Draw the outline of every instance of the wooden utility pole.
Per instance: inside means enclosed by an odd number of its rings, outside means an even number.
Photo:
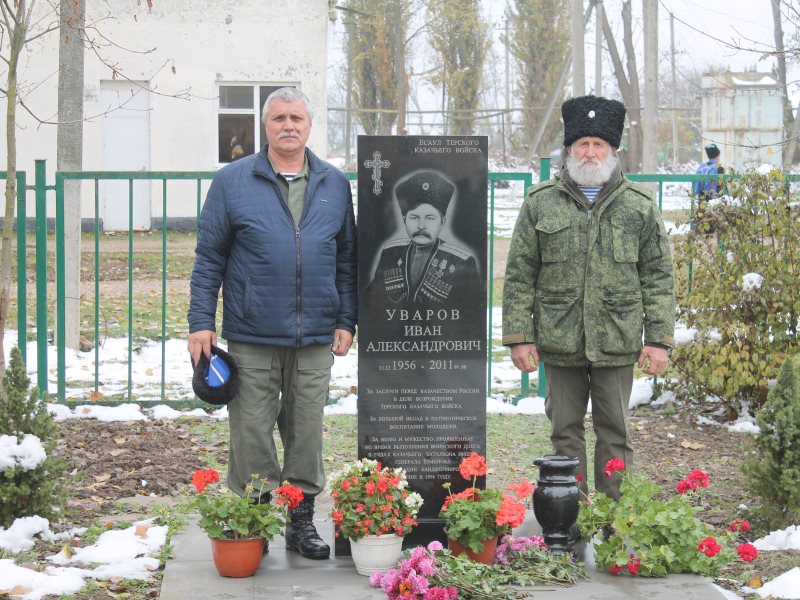
[[[502,132],[503,164],[508,166],[507,155],[507,145],[506,132],[510,130],[510,123],[507,124],[507,121],[510,117],[511,99],[510,92],[510,60],[509,41],[510,39],[509,20],[507,15],[505,21],[505,53],[504,57],[505,61],[505,105],[506,109],[503,113],[502,118]]]
[[[657,0],[643,0],[644,16],[644,32],[645,36],[644,55],[645,90],[642,130],[643,140],[642,173],[655,173],[657,161],[657,130],[658,108],[658,45]]]
[[[673,164],[677,165],[679,160],[678,155],[678,144],[677,109],[676,63],[675,58],[674,18],[674,14],[670,13],[670,33],[671,55],[671,84],[672,108],[671,113],[672,135],[673,159]]]
[[[585,24],[583,17],[584,12],[583,7],[583,0],[572,0],[571,8],[572,48],[573,97],[576,97],[585,95],[585,64],[584,41]]]
[[[57,166],[58,171],[82,171],[83,129],[84,45],[85,0],[60,0],[59,70],[58,85]],[[64,246],[65,284],[65,345],[73,349],[80,349],[80,235],[81,221],[80,198],[81,188],[80,181],[64,181],[64,226],[65,242]]]
[[[354,31],[352,21],[348,19],[344,21],[347,44],[346,96],[345,129],[344,135],[345,153],[345,163],[348,169],[351,164],[352,107],[352,101],[354,45],[353,41]]]
[[[595,95],[599,96],[603,96],[602,79],[602,71],[603,37],[602,25],[603,13],[603,4],[602,0],[595,0],[596,20],[595,43]]]

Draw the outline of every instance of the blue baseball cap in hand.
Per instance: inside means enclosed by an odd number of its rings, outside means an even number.
[[[206,402],[215,405],[227,405],[235,396],[238,389],[238,368],[232,356],[223,350],[212,345],[210,361],[203,353],[196,365],[192,359],[193,371],[192,386],[197,397]]]

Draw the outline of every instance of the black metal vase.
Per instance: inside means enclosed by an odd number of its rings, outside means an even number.
[[[539,469],[539,475],[533,498],[533,508],[535,517],[542,528],[544,539],[553,554],[563,554],[570,551],[569,529],[576,522],[579,510],[579,489],[574,470],[579,463],[579,459],[558,455],[547,455],[538,458],[533,462]]]

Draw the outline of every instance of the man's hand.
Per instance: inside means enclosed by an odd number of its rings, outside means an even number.
[[[353,334],[346,330],[342,329],[335,329],[332,347],[332,352],[337,356],[345,356],[349,350],[353,340]]]
[[[649,375],[658,375],[664,372],[668,363],[668,354],[666,349],[653,346],[644,346],[640,353],[638,361],[638,367],[642,369],[646,362],[647,364],[643,371]]]
[[[210,330],[201,330],[190,334],[187,347],[190,354],[195,364],[199,361],[202,352],[209,360],[211,356],[211,345],[217,345],[217,337],[215,332]]]
[[[535,344],[518,344],[511,347],[511,355],[512,361],[515,367],[524,372],[532,372],[538,367],[539,357]]]

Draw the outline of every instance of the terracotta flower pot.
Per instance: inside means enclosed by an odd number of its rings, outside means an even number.
[[[260,537],[233,539],[211,539],[212,553],[215,566],[220,576],[237,578],[253,576],[258,568],[263,555],[264,539]]]
[[[466,554],[471,560],[485,564],[491,565],[494,561],[498,539],[496,536],[483,541],[483,550],[478,553],[473,552],[470,548],[462,545],[457,541],[452,539],[448,539],[448,547],[454,556],[462,554]]]

